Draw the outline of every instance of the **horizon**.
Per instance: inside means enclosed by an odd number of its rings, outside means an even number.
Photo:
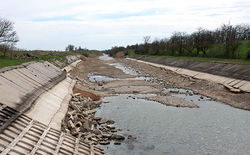
[[[250,2],[246,0],[225,0],[199,1],[195,0],[189,1],[178,0],[173,2],[168,0],[158,0],[153,2],[148,0],[144,1],[140,0],[131,1],[127,0],[120,0],[116,1],[112,0],[102,2],[94,0],[92,1],[71,0],[51,1],[48,0],[36,2],[29,0],[20,1],[15,0],[3,1],[0,8],[1,17],[9,20],[15,23],[14,26],[20,40],[15,47],[30,50],[55,50],[60,51],[65,50],[66,46],[70,44],[93,50],[106,50],[116,46],[124,46],[143,43],[143,36],[151,36],[152,40],[170,37],[173,32],[177,31],[191,33],[195,31],[198,27],[213,30],[223,24],[229,23],[233,25],[242,24],[249,24],[250,18]]]

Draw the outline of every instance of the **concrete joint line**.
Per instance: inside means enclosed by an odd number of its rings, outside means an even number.
[[[43,133],[39,140],[31,152],[30,155],[34,155],[40,146],[47,134],[50,129],[50,127],[47,127],[47,128]]]
[[[55,151],[55,155],[57,155],[59,152],[60,148],[62,145],[62,143],[64,139],[65,133],[61,132],[59,140]]]

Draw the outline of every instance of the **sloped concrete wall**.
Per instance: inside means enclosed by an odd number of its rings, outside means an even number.
[[[184,60],[158,57],[150,56],[134,56],[130,58],[132,58],[149,62],[160,64],[164,65],[177,67],[179,68],[183,68],[195,71],[201,72],[208,73],[221,76],[228,77],[235,79],[250,81],[250,66],[246,65],[229,64],[225,63],[206,62],[192,61]]]
[[[66,78],[66,72],[61,70],[61,69],[48,62],[30,62],[32,63],[27,63],[19,66],[11,67],[4,68],[0,70],[0,103],[4,104],[8,106],[21,112],[26,111],[30,106],[41,94],[50,89],[55,85],[61,81]]]
[[[221,84],[230,89],[230,91],[235,92],[245,92],[250,93],[250,81],[236,79],[223,76],[206,73],[196,71],[178,67],[169,66],[151,62],[134,59],[128,58],[127,59],[135,61],[142,63],[148,64],[153,66],[161,68],[175,72],[181,75],[189,76],[194,78],[206,80]]]

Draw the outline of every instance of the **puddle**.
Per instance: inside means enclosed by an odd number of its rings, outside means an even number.
[[[100,75],[95,75],[95,73],[89,73],[88,75],[89,81],[94,82],[107,82],[115,80],[116,80],[118,79],[106,76]]]
[[[126,74],[132,75],[136,75],[140,74],[140,71],[134,69],[130,67],[126,67],[119,63],[114,63],[116,64],[109,64],[110,66],[114,66],[116,68],[121,70]]]
[[[106,54],[103,54],[103,56],[100,56],[99,59],[102,60],[107,60],[105,61],[109,60],[113,60],[114,59]]]
[[[111,88],[109,89],[114,89],[115,90],[120,89],[133,88],[143,88],[147,89],[148,88],[152,88],[149,86],[122,86],[118,87]]]
[[[105,119],[111,119],[115,120],[117,126],[123,129],[122,133],[132,135],[138,138],[134,141],[126,141],[118,146],[112,144],[108,146],[101,146],[107,154],[114,155],[125,155],[129,154],[134,155],[136,154],[143,155],[182,154],[219,154],[250,154],[250,112],[238,109],[213,101],[208,98],[191,92],[185,93],[188,90],[172,89],[176,91],[178,90],[182,92],[181,94],[171,93],[171,95],[181,97],[187,100],[192,100],[201,107],[197,109],[169,107],[153,101],[148,101],[140,98],[154,96],[154,94],[140,95],[123,94],[121,95],[103,98],[105,101],[109,101],[109,103],[102,104],[98,110],[96,115],[104,118]],[[170,91],[170,89],[165,91]]]
[[[151,81],[155,79],[151,77],[146,77],[140,76],[142,77],[128,78],[121,79],[119,78],[115,78],[107,76],[101,75],[95,75],[95,73],[89,73],[88,75],[89,81],[94,82],[107,82],[117,80],[138,80]]]

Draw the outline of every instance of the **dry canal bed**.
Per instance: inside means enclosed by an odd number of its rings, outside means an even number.
[[[102,96],[102,103],[97,110],[95,117],[100,117],[105,120],[115,120],[114,126],[123,129],[115,134],[122,134],[127,138],[119,145],[115,145],[113,141],[108,145],[98,145],[105,150],[105,154],[117,154],[121,155],[134,154],[152,155],[171,154],[250,154],[250,112],[232,107],[200,94],[191,90],[171,87],[171,83],[159,78],[149,76],[141,71],[131,68],[124,67],[123,63],[117,63],[116,60],[103,56],[100,61],[95,59],[85,63],[89,65],[78,66],[80,71],[76,76],[83,81],[78,86],[79,88],[90,91],[98,95]]]

